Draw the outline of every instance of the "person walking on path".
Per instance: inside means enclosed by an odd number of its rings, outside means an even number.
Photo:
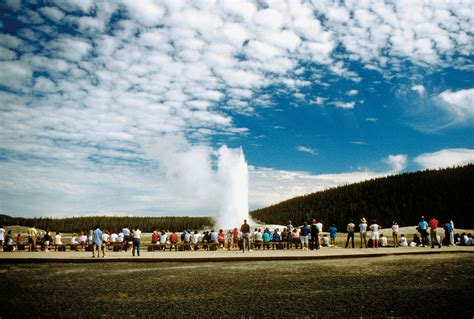
[[[441,244],[438,240],[437,235],[437,230],[439,222],[438,221],[435,217],[432,217],[430,220],[429,224],[430,230],[430,236],[431,248],[434,248],[435,243],[435,241],[439,248],[441,248]]]
[[[373,243],[373,247],[375,248],[379,248],[379,235],[378,231],[382,228],[377,224],[375,219],[374,218],[373,223],[370,227],[370,228],[372,231],[371,240],[372,238]]]
[[[360,221],[359,227],[360,233],[360,237],[361,243],[360,248],[366,247],[365,248],[369,247],[367,245],[366,233],[367,231],[367,222],[365,218],[363,217]],[[364,247],[363,245],[364,243]]]
[[[247,250],[250,251],[250,226],[247,222],[247,220],[244,220],[244,222],[241,226],[240,230],[242,234],[242,242],[243,246],[242,247],[243,253],[244,253],[247,246]]]
[[[348,248],[349,240],[351,240],[352,246],[352,248],[355,248],[354,238],[355,224],[354,225],[352,218],[347,225],[347,238],[345,246],[345,248]]]
[[[102,242],[102,232],[99,225],[98,224],[93,232],[93,237],[92,242],[93,246],[92,255],[93,259],[95,257],[95,253],[97,250],[97,255],[98,259],[100,257],[100,253]]]
[[[133,241],[132,256],[135,256],[135,251],[136,251],[138,256],[140,256],[140,252],[141,236],[141,231],[137,225],[133,231]]]
[[[424,216],[421,216],[421,219],[418,225],[417,229],[419,232],[421,236],[421,244],[424,248],[428,243],[429,239],[428,238],[428,231],[427,233],[428,224],[425,220]]]
[[[392,230],[392,238],[394,245],[394,246],[396,249],[399,245],[399,241],[398,237],[399,227],[398,223],[395,221],[393,221]]]

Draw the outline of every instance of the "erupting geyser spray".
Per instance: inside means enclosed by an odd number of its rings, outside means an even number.
[[[240,226],[245,218],[251,223],[248,210],[248,168],[242,148],[235,149],[231,149],[224,145],[218,151],[219,156],[218,161],[217,179],[220,186],[219,194],[223,197],[219,199],[220,205],[216,221],[216,226],[220,228],[228,229]]]

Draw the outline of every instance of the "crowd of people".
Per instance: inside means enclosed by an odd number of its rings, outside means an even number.
[[[198,250],[202,248],[202,244],[210,244],[214,247],[231,250],[270,249],[270,248],[285,249],[295,248],[305,250],[314,250],[323,247],[337,247],[337,240],[338,230],[335,224],[330,225],[325,233],[322,222],[314,218],[310,224],[304,222],[302,226],[295,227],[290,219],[285,227],[271,229],[267,227],[263,228],[258,227],[251,231],[250,226],[245,219],[241,227],[228,230],[220,229],[201,232],[189,230],[185,230],[180,233],[163,229],[154,231],[151,236],[151,245],[169,245],[176,248],[179,243],[184,244],[190,250]],[[399,234],[400,228],[397,222],[393,221],[391,229],[393,247],[424,247],[428,246],[437,247],[457,245],[466,246],[474,245],[474,241],[470,233],[455,234],[453,221],[447,220],[442,226],[434,216],[428,220],[422,215],[416,229],[419,235],[415,234],[410,242],[404,234]],[[140,256],[141,237],[142,233],[138,226],[131,229],[126,225],[119,231],[111,232],[107,229],[97,225],[92,231],[73,234],[70,241],[71,248],[89,247],[92,252],[92,257],[107,256],[107,245],[113,244],[126,252],[130,247],[133,255]],[[381,227],[375,219],[369,224],[363,216],[356,227],[354,220],[349,220],[346,226],[345,248],[355,248],[355,235],[357,230],[360,238],[360,248],[368,248],[389,247],[388,238],[380,233]],[[28,243],[30,251],[36,251],[38,245],[42,251],[48,252],[52,245],[65,249],[62,240],[62,235],[57,231],[53,238],[48,229],[40,235],[34,226],[28,230]],[[12,230],[6,231],[3,225],[0,229],[0,245],[4,251],[13,251],[25,246],[23,235],[19,234],[15,237]],[[439,228],[444,229],[444,236],[441,240]]]

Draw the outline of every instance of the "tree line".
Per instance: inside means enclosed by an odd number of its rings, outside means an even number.
[[[299,225],[305,221],[310,222],[314,216],[323,222],[326,227],[334,223],[338,229],[345,230],[348,220],[353,219],[357,225],[359,220],[363,216],[370,222],[374,219],[383,227],[389,227],[395,219],[401,226],[416,225],[421,215],[427,216],[435,216],[441,222],[452,219],[458,228],[474,228],[474,198],[473,194],[474,184],[474,165],[470,164],[465,166],[400,174],[334,188],[290,199],[269,207],[255,210],[250,213],[253,218],[264,223],[285,225],[290,218],[294,224]]]
[[[82,231],[87,231],[98,225],[111,231],[120,231],[126,224],[130,227],[138,226],[142,231],[147,232],[164,229],[172,231],[174,230],[178,231],[187,229],[200,230],[211,226],[215,223],[211,217],[124,217],[102,216],[77,217],[65,218],[56,218],[38,217],[32,218],[12,217],[5,215],[0,215],[0,223],[6,226],[13,225],[26,226],[30,227],[34,226],[40,229],[72,233]]]

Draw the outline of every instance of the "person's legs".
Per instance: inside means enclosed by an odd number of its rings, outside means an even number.
[[[347,248],[350,240],[350,232],[349,234],[348,232],[347,237],[345,245],[345,248]]]
[[[135,256],[136,247],[136,243],[137,242],[133,241],[132,254],[132,256]]]
[[[137,255],[140,256],[140,246],[141,242],[140,239],[137,239],[137,245],[136,243],[137,247]]]
[[[450,245],[453,245],[453,247],[455,243],[454,242],[454,233],[452,230],[449,234],[449,237]]]
[[[355,235],[354,232],[350,232],[351,238],[352,248],[355,248],[355,237],[354,239]]]

